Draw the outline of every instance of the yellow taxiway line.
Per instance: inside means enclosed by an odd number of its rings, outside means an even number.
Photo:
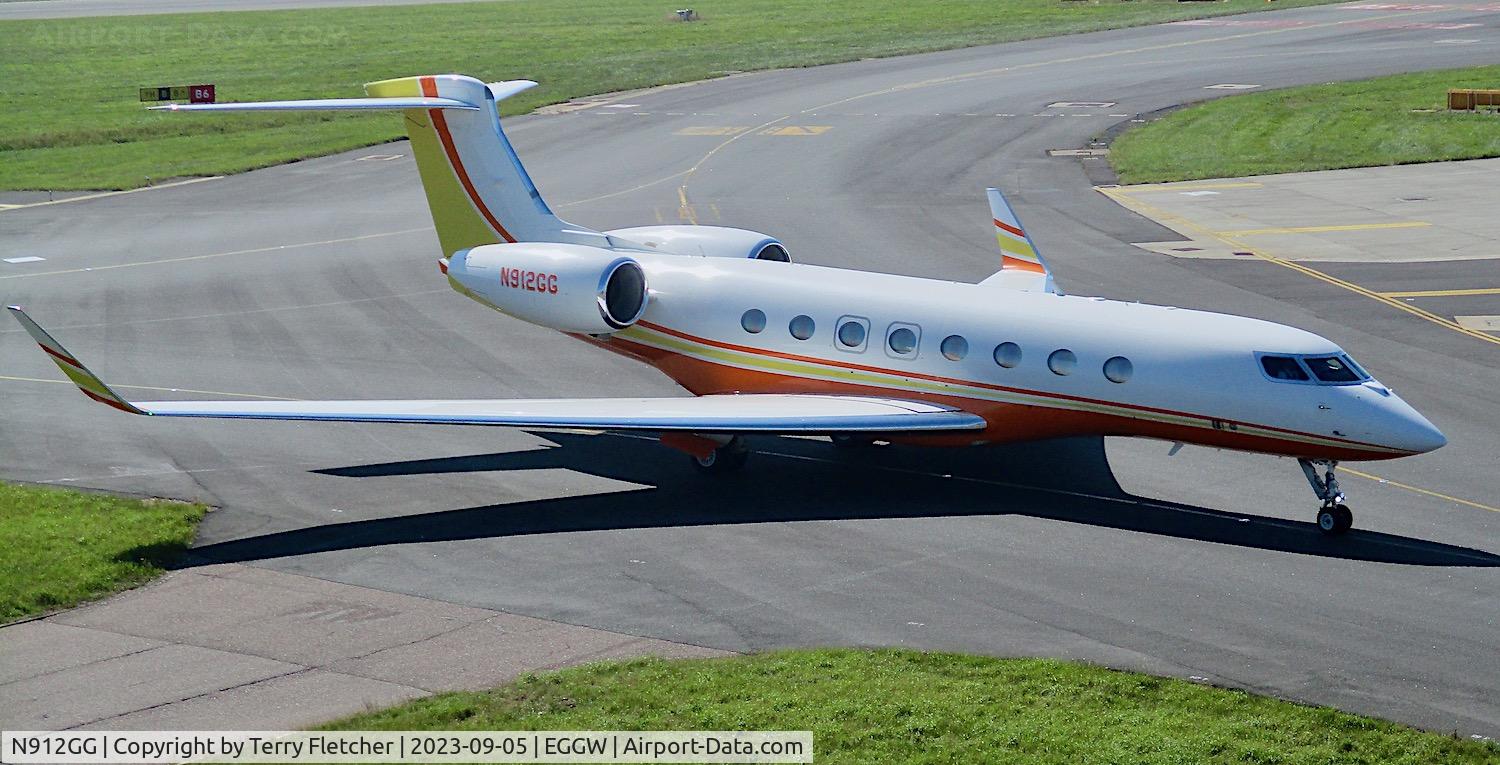
[[[1293,227],[1280,227],[1219,231],[1214,233],[1223,236],[1241,236],[1310,233],[1333,232],[1430,227],[1432,223],[1419,221],[1378,223]]]
[[[1414,291],[1384,292],[1378,294],[1391,298],[1449,297],[1459,296],[1500,295],[1500,288],[1478,288],[1476,289],[1426,290]]]

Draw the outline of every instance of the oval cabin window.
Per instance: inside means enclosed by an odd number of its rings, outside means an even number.
[[[742,316],[741,324],[744,331],[753,334],[757,334],[764,330],[767,321],[764,312],[758,309],[749,309]]]
[[[807,340],[812,337],[815,331],[815,323],[813,319],[806,315],[798,315],[792,319],[789,325],[789,331],[792,336],[799,340]]]
[[[1018,365],[1022,358],[1022,352],[1020,346],[1013,342],[1005,342],[996,346],[993,352],[993,358],[996,364],[1005,368],[1012,368]]]
[[[941,353],[948,359],[952,361],[960,361],[968,354],[968,343],[964,337],[956,335],[950,335],[943,340],[940,346]]]
[[[1069,349],[1057,349],[1048,358],[1048,367],[1055,374],[1062,376],[1070,374],[1074,371],[1077,363],[1077,356]]]

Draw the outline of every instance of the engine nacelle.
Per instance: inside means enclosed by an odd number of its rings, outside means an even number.
[[[575,244],[528,242],[484,245],[456,253],[447,263],[447,274],[491,306],[523,320],[560,331],[593,334],[611,333],[634,324],[645,312],[649,298],[644,271],[636,260],[615,251]]]
[[[664,225],[627,228],[604,232],[609,236],[625,240],[662,253],[688,256],[746,259],[755,259],[791,262],[786,246],[775,238],[758,232],[728,227],[685,225]]]

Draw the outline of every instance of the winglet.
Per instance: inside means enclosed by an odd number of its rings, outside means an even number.
[[[1044,276],[1044,290],[1050,292],[1056,292],[1051,273],[1034,244],[1001,192],[995,188],[986,189],[998,242],[1002,252],[1002,272],[1020,272],[1038,274]]]
[[[20,306],[6,306],[30,335],[66,376],[74,382],[85,395],[94,400],[131,414],[149,414],[120,397],[101,380],[86,368],[71,354],[24,312]]]

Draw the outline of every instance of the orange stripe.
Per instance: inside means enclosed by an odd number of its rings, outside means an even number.
[[[505,241],[513,243],[517,241],[503,226],[485,205],[464,168],[447,126],[445,117],[441,109],[431,109],[428,113],[450,163],[466,192],[477,209],[493,228]],[[420,81],[424,96],[437,97],[438,93],[434,77],[423,77]]]
[[[1002,255],[1002,270],[1018,270],[1031,272],[1041,274],[1045,274],[1046,270],[1038,263],[1009,255]]]
[[[1308,437],[1360,446],[1387,449],[1382,445],[1301,432],[1295,430],[1180,411],[1050,392],[1031,390],[995,384],[850,363],[755,348],[700,337],[642,320],[637,323],[641,326],[686,340],[737,352],[882,374],[1019,394],[1121,408],[1200,420],[1207,422],[1217,421],[1226,424],[1241,425],[1303,437]]]
[[[991,426],[981,434],[898,434],[897,439],[932,445],[966,446],[980,440],[990,443],[1013,442],[1082,435],[1140,436],[1267,453],[1311,457],[1330,456],[1339,459],[1388,459],[1407,455],[1382,451],[1373,451],[1355,446],[1323,448],[1283,438],[1136,419],[1129,416],[1055,409],[1038,405],[998,402],[955,394],[920,393],[914,398],[955,407],[984,417]],[[604,342],[587,339],[610,350],[651,363],[696,394],[727,393],[803,393],[837,395],[888,395],[893,388],[798,377],[781,373],[734,368],[723,363],[689,357],[677,351],[656,348],[615,336]]]
[[[993,221],[995,226],[1018,237],[1026,238],[1026,235],[1022,229],[1011,226],[997,219]]]

